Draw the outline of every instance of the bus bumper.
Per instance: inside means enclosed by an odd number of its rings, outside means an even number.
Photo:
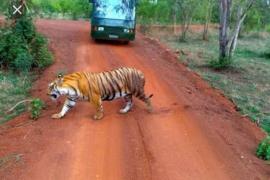
[[[104,31],[100,31],[93,29],[96,27],[92,27],[91,30],[91,36],[93,39],[97,39],[112,40],[116,40],[131,41],[135,39],[135,34],[134,30],[133,32],[125,33],[123,32],[123,28],[118,28],[114,30],[109,31],[105,29]]]

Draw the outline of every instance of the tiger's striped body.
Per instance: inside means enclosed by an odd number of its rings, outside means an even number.
[[[75,73],[61,77],[59,77],[53,82],[49,86],[49,90],[48,94],[54,99],[56,99],[61,95],[66,95],[67,97],[61,112],[57,114],[53,115],[53,118],[60,118],[64,116],[70,108],[75,107],[76,101],[80,99],[89,101],[96,107],[97,111],[96,115],[93,117],[96,119],[101,119],[103,116],[103,112],[102,101],[108,101],[113,100],[117,98],[123,97],[126,103],[124,108],[120,110],[120,113],[127,113],[131,109],[132,105],[132,96],[134,96],[146,103],[149,110],[151,109],[151,105],[150,98],[153,96],[146,97],[144,91],[145,80],[144,76],[142,72],[136,69],[123,67],[112,71],[97,73],[83,72]]]

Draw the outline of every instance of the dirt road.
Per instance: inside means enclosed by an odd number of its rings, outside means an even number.
[[[4,157],[0,163],[0,179],[67,180],[189,180],[256,179],[266,180],[270,178],[270,167],[262,161],[256,158],[254,154],[258,142],[264,135],[258,128],[247,119],[242,117],[236,112],[232,103],[224,98],[218,91],[213,89],[196,75],[180,64],[174,56],[161,45],[138,34],[136,41],[128,45],[123,45],[115,43],[96,43],[89,39],[89,23],[85,22],[41,20],[37,22],[40,31],[49,37],[52,50],[55,54],[55,64],[46,70],[41,77],[35,84],[32,91],[33,96],[40,97],[46,101],[47,107],[39,121],[32,122],[28,119],[28,115],[24,114],[0,128],[0,157]],[[104,103],[105,115],[104,119],[97,121],[90,119],[94,112],[93,107],[86,102],[80,102],[61,120],[52,120],[50,116],[61,109],[61,105],[52,103],[45,94],[48,82],[52,80],[58,72],[91,71],[98,71],[109,70],[121,66],[131,66],[142,70],[146,77],[146,92],[154,94],[153,100],[154,110],[152,114],[147,113],[144,104],[136,100],[133,111],[124,116],[117,113],[122,104],[121,100]]]

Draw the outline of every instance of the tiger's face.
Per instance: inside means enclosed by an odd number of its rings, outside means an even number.
[[[52,98],[51,99],[55,101],[56,100],[61,96],[61,91],[60,91],[63,79],[63,77],[62,76],[58,76],[58,77],[55,81],[51,82],[48,86],[48,90],[47,95],[48,95]]]
[[[55,83],[50,83],[48,87],[48,93],[47,93],[51,98],[51,99],[55,101],[56,100],[60,97],[61,94],[60,93],[57,89],[57,84]]]

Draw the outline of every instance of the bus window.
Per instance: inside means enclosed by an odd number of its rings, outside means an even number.
[[[91,36],[95,39],[109,39],[130,40],[134,40],[135,36],[136,16],[136,0],[93,0],[93,12],[91,20],[92,20],[91,27]]]

